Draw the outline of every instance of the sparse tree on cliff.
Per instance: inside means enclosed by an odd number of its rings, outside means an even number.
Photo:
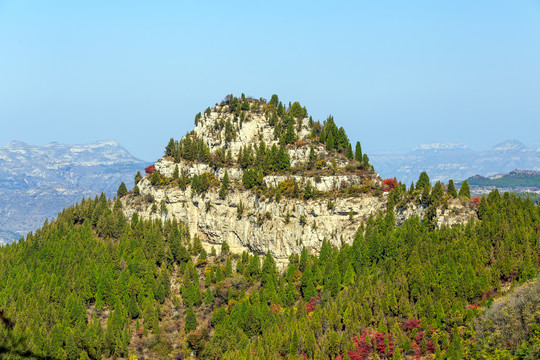
[[[459,194],[459,198],[460,197],[470,198],[470,188],[466,180],[464,180],[460,188]]]
[[[456,191],[454,183],[452,179],[450,179],[448,183],[447,191],[448,195],[449,195],[455,198],[458,196],[457,191]]]
[[[125,195],[128,191],[124,182],[122,182],[119,187],[117,191],[117,197],[120,198]]]

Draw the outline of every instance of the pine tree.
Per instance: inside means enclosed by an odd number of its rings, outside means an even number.
[[[261,328],[261,321],[257,315],[257,314],[253,308],[251,306],[247,312],[244,330],[247,336],[250,337],[255,336],[260,334]]]
[[[305,187],[304,192],[304,197],[305,199],[309,199],[313,198],[313,190],[310,179],[308,180]]]
[[[346,153],[347,158],[349,161],[353,160],[354,157],[351,144],[349,143],[347,147],[347,155]]]
[[[456,326],[452,331],[452,341],[451,339],[450,345],[447,351],[446,355],[448,359],[453,360],[463,359],[463,348],[461,336],[459,333],[459,330]]]
[[[478,218],[481,220],[483,220],[487,214],[488,207],[488,203],[485,196],[482,196],[479,206],[478,211]]]
[[[166,156],[172,156],[175,146],[175,142],[173,138],[170,138],[170,140],[168,144],[165,149],[165,152]]]
[[[326,139],[326,148],[327,150],[331,150],[335,148],[335,140],[333,135],[331,131],[328,135],[328,137]]]
[[[467,199],[471,197],[470,192],[470,188],[466,180],[464,180],[460,188],[459,193],[459,197],[463,197],[467,198]]]
[[[314,358],[316,347],[315,337],[312,330],[311,329],[307,329],[307,333],[305,337],[304,348],[309,359]]]
[[[312,273],[311,266],[308,264],[306,268],[301,277],[301,281],[302,287],[301,285],[302,294],[305,300],[309,301],[311,298],[317,295],[316,290],[314,284],[313,274]]]
[[[448,183],[447,190],[447,194],[450,195],[455,198],[458,196],[457,192],[455,188],[454,182],[451,178]]]
[[[226,262],[225,271],[225,276],[228,277],[232,276],[232,271],[233,273],[232,266],[232,262],[231,257],[228,257]]]
[[[295,102],[291,105],[290,114],[295,118],[300,118],[304,117],[304,110],[300,104],[299,102]]]
[[[117,191],[117,197],[120,198],[124,196],[128,191],[124,182],[122,182],[119,187]]]
[[[219,192],[219,196],[221,199],[225,199],[227,195],[228,191],[228,188],[230,181],[227,170],[225,173],[222,182],[221,187]]]
[[[186,310],[185,319],[185,332],[189,332],[196,329],[197,327],[197,318],[195,313],[192,307],[191,306]]]
[[[420,175],[418,180],[416,184],[416,189],[423,189],[427,187],[428,189],[430,186],[430,180],[428,175],[427,172],[423,171]]]
[[[261,270],[260,267],[260,260],[258,255],[257,253],[250,257],[249,266],[248,264],[249,275],[253,277],[257,276],[259,275]]]
[[[206,290],[205,297],[205,304],[208,305],[212,305],[214,298],[213,294],[211,290],[212,289],[208,287]]]
[[[369,159],[368,155],[364,153],[363,156],[362,162],[362,166],[365,168],[368,168],[369,166]]]
[[[136,186],[141,179],[142,179],[142,175],[141,174],[139,170],[135,176],[134,181],[134,182]]]
[[[230,248],[229,244],[225,241],[223,241],[221,245],[221,255],[225,255],[229,254],[230,250]]]
[[[277,290],[277,270],[275,261],[269,251],[268,251],[264,259],[262,269],[261,286],[270,286]]]
[[[355,160],[359,162],[362,162],[363,158],[363,156],[360,142],[358,141],[357,141],[355,149]]]
[[[437,181],[433,188],[430,197],[430,201],[429,199],[430,204],[434,204],[436,206],[441,202],[443,198],[444,192],[442,185],[440,181]]]
[[[308,170],[312,169],[315,165],[315,159],[314,147],[312,146],[310,146],[310,150],[308,159],[307,166]]]
[[[274,94],[271,97],[271,98],[268,104],[274,106],[274,108],[277,108],[279,101],[278,95]]]

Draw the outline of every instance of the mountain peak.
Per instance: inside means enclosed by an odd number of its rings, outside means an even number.
[[[514,139],[510,139],[500,143],[490,148],[489,151],[505,152],[508,151],[524,150],[528,148],[524,144],[518,140]]]

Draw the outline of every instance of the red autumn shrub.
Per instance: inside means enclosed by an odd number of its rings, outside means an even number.
[[[419,330],[421,328],[419,319],[411,319],[404,321],[402,324],[403,329],[406,331],[410,331],[416,328],[417,329]]]
[[[145,172],[148,174],[152,174],[155,170],[155,165],[151,165],[145,168]]]
[[[386,192],[393,191],[397,187],[398,183],[396,179],[395,178],[391,179],[389,178],[383,180],[382,190]]]

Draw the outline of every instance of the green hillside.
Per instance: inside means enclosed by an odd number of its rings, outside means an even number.
[[[481,315],[487,299],[512,284],[536,277],[538,261],[540,212],[532,203],[508,194],[501,196],[496,191],[480,203],[479,215],[482,220],[462,226],[433,230],[429,223],[413,218],[397,229],[393,224],[393,211],[372,218],[365,228],[360,228],[352,245],[337,249],[324,242],[319,257],[303,253],[291,256],[288,268],[279,272],[271,256],[230,255],[226,245],[214,255],[203,250],[197,238],[191,238],[183,224],[172,222],[124,220],[118,201],[113,207],[104,198],[89,200],[66,210],[56,220],[19,242],[0,249],[0,308],[6,320],[0,328],[0,349],[8,358],[98,359],[102,357],[170,358],[193,351],[202,359],[224,359],[277,358],[279,353],[289,358],[333,359],[345,353],[350,359],[377,355],[382,358],[397,358],[409,356],[448,358],[478,357],[496,350],[506,354],[527,353],[530,342],[538,341],[533,332],[527,332],[509,347],[505,341],[489,342],[490,334],[475,332],[475,319]]]
[[[410,188],[388,178],[372,189],[366,183],[323,193],[289,179],[273,189],[261,181],[263,174],[311,174],[317,177],[324,173],[374,173],[358,142],[354,152],[344,130],[329,117],[324,124],[306,119],[308,139],[298,143],[296,137],[306,126],[293,115],[306,116],[306,110],[297,103],[287,108],[274,96],[269,103],[230,96],[225,108],[238,113],[237,125],[249,119],[244,110],[268,111],[268,121],[280,130],[271,134],[272,147],[243,145],[234,157],[227,148],[236,135],[233,125],[217,123],[212,127],[226,138],[223,146],[213,152],[192,132],[178,142],[171,138],[165,154],[177,164],[182,160],[192,165],[233,168],[243,176],[236,180],[177,170],[166,176],[151,166],[145,179],[138,173],[131,193],[123,183],[114,202],[103,195],[64,210],[56,219],[15,243],[0,248],[0,359],[103,359],[341,359],[540,359],[540,295],[530,284],[503,298],[511,289],[537,277],[540,251],[540,210],[531,200],[495,190],[483,198],[470,199],[469,187],[462,186],[458,194],[452,181],[446,190],[439,181],[433,187],[425,171]],[[187,224],[166,217],[168,198],[155,200],[151,191],[166,188],[188,189],[198,196],[219,189],[220,202],[238,191],[248,191],[257,199],[266,197],[277,203],[315,201],[329,209],[348,196],[371,196],[384,201],[386,210],[377,212],[359,226],[353,238],[343,239],[339,249],[324,238],[317,253],[305,249],[290,256],[284,268],[279,268],[271,254],[233,254],[226,241],[216,249],[189,232]],[[148,205],[154,220],[141,219],[136,211],[130,220],[125,218],[129,197],[136,198],[132,206]],[[450,227],[439,225],[442,209],[457,215],[469,214],[467,223]],[[422,217],[411,217],[398,228],[396,217],[411,204],[424,210]],[[286,147],[305,147],[307,158],[293,166]],[[318,223],[307,224],[300,216],[298,227],[316,229]],[[233,222],[243,217],[243,203],[238,204]],[[356,216],[351,208],[345,221],[351,226]],[[312,149],[321,148],[319,159]],[[511,331],[508,323],[520,331]],[[207,200],[206,211],[213,205]]]
[[[497,178],[492,179],[477,175],[467,179],[468,185],[483,186],[493,186],[499,188],[505,188],[528,187],[540,188],[540,172],[524,171],[516,170]]]

